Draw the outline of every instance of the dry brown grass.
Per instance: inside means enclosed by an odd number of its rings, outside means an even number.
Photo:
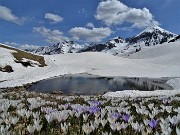
[[[17,59],[15,60],[21,61],[23,57],[24,58],[39,62],[41,64],[38,66],[42,67],[46,66],[46,64],[43,56],[40,56],[25,52],[26,51],[22,51],[18,49],[7,46],[1,45],[0,43],[0,47],[12,50],[17,51],[11,54]]]

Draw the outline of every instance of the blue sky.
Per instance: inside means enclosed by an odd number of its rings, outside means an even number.
[[[74,40],[79,43],[102,42],[108,39],[113,37],[120,36],[124,38],[129,37],[135,35],[147,26],[155,23],[161,27],[166,29],[177,34],[180,34],[180,15],[179,17],[180,9],[180,1],[178,0],[108,0],[100,1],[102,0],[0,0],[0,43],[7,43],[14,46],[22,46],[36,45],[40,46],[45,45],[50,45],[63,40]]]

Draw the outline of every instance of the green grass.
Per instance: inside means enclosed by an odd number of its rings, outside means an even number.
[[[41,64],[38,66],[42,67],[47,66],[46,64],[43,56],[40,56],[25,52],[26,51],[22,51],[18,49],[17,49],[7,46],[1,45],[0,43],[0,47],[7,49],[17,51],[12,53],[12,54],[16,59],[17,61],[21,61],[23,57],[24,58],[39,62]]]

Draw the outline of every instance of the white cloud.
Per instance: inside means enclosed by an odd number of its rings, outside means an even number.
[[[88,22],[86,26],[92,28],[94,28],[94,24],[90,22],[89,23]]]
[[[119,25],[125,22],[131,23],[133,28],[134,27],[140,28],[148,26],[153,23],[159,24],[158,23],[158,22],[154,20],[153,16],[147,8],[140,9],[132,8],[127,6],[121,2],[117,0],[107,0],[99,3],[97,10],[97,12],[95,16],[96,19],[99,20],[103,21],[105,24],[109,26],[114,25]]]
[[[90,42],[99,42],[103,39],[111,35],[112,32],[110,28],[106,27],[107,28],[100,27],[102,28],[92,28],[92,29],[80,27],[74,27],[76,28],[72,28],[69,32],[73,37],[73,39],[78,40],[84,40]]]
[[[49,19],[50,20],[54,23],[62,22],[63,20],[64,19],[60,16],[55,14],[50,13],[46,13],[45,15],[45,19]]]
[[[21,19],[13,14],[11,10],[8,8],[4,6],[0,6],[0,19],[2,19],[6,21],[12,22],[20,25],[23,24],[24,20],[23,22],[23,19]]]
[[[8,45],[16,47],[21,49],[24,50],[26,49],[31,50],[39,48],[41,46],[33,45],[25,44],[21,44],[14,42],[5,42],[6,45]]]
[[[25,44],[18,47],[19,48],[23,50],[27,50],[25,49],[31,50],[38,49],[40,46],[33,45]]]
[[[69,40],[69,38],[64,36],[63,34],[64,33],[58,30],[52,30],[47,28],[43,26],[40,27],[35,27],[34,26],[33,31],[38,33],[44,36],[46,39],[45,41],[49,43],[54,44],[60,42],[62,42],[64,40]]]
[[[15,47],[21,45],[15,42],[5,42],[6,45],[15,46]]]

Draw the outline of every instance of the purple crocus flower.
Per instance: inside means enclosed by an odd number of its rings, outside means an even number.
[[[89,111],[91,114],[95,114],[100,111],[100,108],[93,106],[89,108]]]
[[[94,107],[95,105],[96,107],[101,105],[102,104],[98,101],[92,101]]]
[[[50,113],[58,112],[57,111],[57,109],[50,109],[45,112],[49,114]]]
[[[66,105],[65,103],[65,108],[66,110],[70,108],[71,106],[68,102]]]
[[[122,116],[122,117],[125,122],[129,122],[128,121],[130,117],[130,115],[126,114]]]
[[[150,122],[150,119],[148,122],[149,126],[153,129],[156,128],[157,124],[158,124],[158,120],[153,119],[152,118]]]
[[[117,120],[120,116],[120,114],[118,113],[113,113],[111,114],[114,119]]]

